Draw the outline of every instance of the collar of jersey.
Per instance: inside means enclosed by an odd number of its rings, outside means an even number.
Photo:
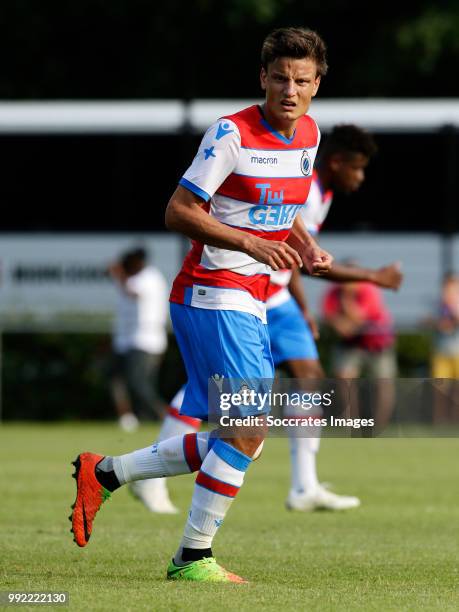
[[[264,127],[277,138],[285,144],[292,144],[294,140],[296,133],[296,128],[290,139],[284,136],[277,131],[266,121],[262,108],[258,104],[258,109],[261,116],[261,122]]]

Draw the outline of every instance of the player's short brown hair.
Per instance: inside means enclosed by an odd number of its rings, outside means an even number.
[[[261,64],[266,71],[268,65],[280,57],[287,57],[295,59],[299,59],[308,58],[315,61],[317,68],[317,76],[323,76],[326,74],[328,67],[326,59],[326,45],[319,35],[314,31],[303,28],[288,27],[277,29],[271,32],[266,38],[263,43],[261,53]]]

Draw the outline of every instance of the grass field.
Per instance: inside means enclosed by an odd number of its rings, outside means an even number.
[[[67,517],[75,495],[70,463],[79,451],[88,450],[116,454],[149,444],[156,432],[149,426],[134,434],[124,434],[113,425],[62,424],[58,425],[5,425],[0,428],[0,590],[70,591],[70,609],[79,610],[303,610],[455,610],[459,609],[459,439],[325,439],[319,459],[320,479],[334,483],[337,491],[362,497],[363,507],[346,513],[291,514],[283,508],[288,485],[288,461],[287,440],[279,439],[268,440],[262,459],[250,468],[244,486],[215,541],[214,551],[221,564],[251,580],[249,585],[211,585],[169,583],[164,579],[166,566],[179,541],[193,485],[192,476],[179,477],[169,482],[173,498],[184,511],[180,516],[152,516],[124,490],[117,491],[98,515],[90,545],[79,550],[73,542]]]

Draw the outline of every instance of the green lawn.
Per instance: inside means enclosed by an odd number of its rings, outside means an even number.
[[[261,460],[250,468],[243,487],[215,541],[214,551],[221,564],[251,580],[249,585],[211,585],[169,583],[164,579],[166,566],[180,538],[193,484],[192,476],[179,477],[169,482],[173,498],[183,510],[182,515],[162,517],[150,514],[124,490],[116,492],[97,517],[91,542],[86,549],[78,549],[73,542],[67,517],[75,495],[70,462],[83,449],[116,455],[149,444],[154,438],[154,428],[146,427],[136,434],[124,434],[111,424],[0,425],[0,590],[65,590],[70,592],[70,608],[77,610],[283,610],[455,610],[459,609],[459,439],[324,439],[319,459],[320,479],[334,483],[338,492],[358,495],[364,501],[361,508],[345,513],[290,514],[283,508],[288,485],[288,450],[286,439],[269,439]]]

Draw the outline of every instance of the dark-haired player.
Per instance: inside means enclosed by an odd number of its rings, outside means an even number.
[[[264,42],[262,50],[261,86],[266,95],[263,106],[255,105],[219,120],[207,130],[197,154],[170,200],[166,212],[166,222],[169,229],[182,233],[193,240],[193,245],[171,290],[171,318],[187,372],[188,379],[181,411],[191,417],[208,418],[208,380],[259,380],[260,390],[266,391],[261,379],[272,379],[274,371],[269,344],[265,305],[271,270],[305,266],[311,274],[321,274],[329,269],[332,257],[318,246],[296,217],[307,198],[312,178],[312,168],[319,142],[319,131],[313,119],[306,114],[326,70],[325,45],[315,32],[298,28],[282,28],[271,33]],[[238,430],[227,440],[203,433],[177,436],[120,457],[105,457],[88,452],[79,455],[76,462],[77,497],[72,515],[72,527],[78,546],[86,546],[91,534],[95,515],[108,493],[130,481],[198,472],[190,510],[181,543],[167,570],[167,578],[214,582],[244,582],[241,578],[227,571],[215,562],[211,548],[213,539],[243,482],[245,472],[263,444],[263,433],[246,436]],[[257,406],[241,406],[239,416],[267,414],[269,406],[260,412]]]
[[[142,247],[125,252],[120,259],[109,267],[109,271],[116,285],[117,293],[116,314],[114,323],[113,338],[114,361],[111,376],[112,393],[120,424],[125,431],[133,431],[138,425],[138,417],[151,417],[152,412],[158,416],[162,413],[156,390],[156,378],[160,359],[167,346],[167,336],[166,329],[168,317],[168,296],[167,283],[158,269],[149,263],[146,251]]]
[[[267,316],[274,364],[287,370],[292,377],[299,379],[320,379],[324,377],[315,342],[318,336],[318,328],[308,308],[299,271],[283,270],[272,273],[267,304]],[[323,144],[313,175],[313,179],[306,204],[301,214],[307,229],[313,235],[319,232],[330,208],[335,191],[349,194],[357,190],[364,180],[366,167],[377,149],[372,137],[368,132],[354,125],[337,125]],[[320,428],[316,428],[314,437],[300,437],[294,436],[290,438],[292,477],[290,490],[286,504],[289,509],[305,511],[318,509],[343,510],[357,507],[361,502],[355,497],[337,495],[320,484],[316,467],[316,457],[320,444]],[[368,281],[385,288],[397,289],[403,278],[397,263],[376,270],[333,263],[330,270],[322,278],[339,282],[352,281]]]

